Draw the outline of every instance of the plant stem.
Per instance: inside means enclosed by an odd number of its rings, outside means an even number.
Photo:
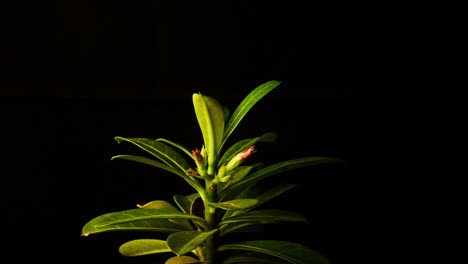
[[[216,233],[206,240],[205,245],[206,252],[205,253],[205,264],[215,264],[216,248]],[[205,203],[205,219],[207,223],[206,232],[210,231],[217,227],[217,223],[215,214],[216,212],[216,208],[212,207]],[[215,187],[214,189],[212,185],[207,184],[206,188],[207,190],[207,202],[217,202],[217,192]]]

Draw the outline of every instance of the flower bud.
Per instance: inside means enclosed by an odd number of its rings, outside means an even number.
[[[201,154],[200,150],[196,149],[194,150],[192,150],[192,154],[196,162],[198,162],[202,161],[203,158]]]
[[[230,172],[231,171],[242,163],[246,159],[254,153],[256,152],[255,147],[254,145],[239,153],[228,162],[226,166],[226,172]]]
[[[200,175],[200,176],[204,177],[206,174],[206,160],[204,156],[203,155],[203,148],[202,151],[195,149],[196,150],[192,150],[192,155],[194,159],[197,166],[197,170]]]

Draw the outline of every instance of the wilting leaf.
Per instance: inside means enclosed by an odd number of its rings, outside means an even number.
[[[215,207],[220,208],[226,210],[239,210],[246,209],[255,205],[259,202],[255,199],[237,199],[239,200],[224,201],[226,202],[216,203],[209,203],[209,205]]]
[[[171,234],[167,239],[168,247],[175,253],[180,256],[187,253],[201,245],[204,241],[218,231],[218,229],[215,229],[209,232],[187,231],[183,231]]]
[[[243,100],[236,109],[229,120],[226,126],[221,145],[221,149],[231,134],[235,129],[240,122],[250,109],[262,98],[272,90],[277,87],[281,83],[278,81],[269,81],[259,86],[249,93]]]
[[[328,260],[317,252],[304,246],[300,244],[285,241],[267,240],[257,240],[255,241],[249,241],[231,244],[223,245],[218,248],[218,251],[233,250],[241,250],[252,251],[261,253],[273,256],[293,264],[329,264]]]
[[[167,245],[167,242],[163,240],[151,239],[137,239],[139,240],[134,240],[127,242],[120,246],[119,251],[122,255],[127,256],[138,256],[152,254],[160,253],[171,252]]]

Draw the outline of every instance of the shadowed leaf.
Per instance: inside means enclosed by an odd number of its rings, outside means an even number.
[[[261,205],[266,203],[278,196],[291,189],[297,185],[291,184],[284,184],[265,190],[262,183],[258,183],[250,186],[243,191],[238,195],[236,199],[257,199],[258,203],[244,211],[229,211],[224,215],[223,219],[240,214],[244,213],[245,211],[249,211],[255,209]]]
[[[326,157],[304,157],[306,158],[301,158],[282,162],[274,164],[256,171],[243,178],[243,180],[232,184],[227,188],[225,190],[222,195],[223,197],[227,195],[232,191],[239,187],[244,186],[280,173],[291,170],[304,167],[309,166],[327,163],[340,162],[340,160],[334,158]]]
[[[246,209],[255,205],[259,202],[255,199],[237,199],[239,200],[234,200],[218,203],[211,203],[208,205],[219,208],[226,210],[239,210]]]
[[[236,254],[234,254],[226,258],[222,261],[222,264],[234,264],[238,263],[247,264],[285,264],[289,263],[280,259],[264,254],[256,252],[252,252],[240,251]]]
[[[241,250],[252,251],[269,255],[283,260],[290,263],[295,264],[329,264],[330,262],[324,257],[317,252],[304,246],[300,244],[285,241],[267,240],[257,240],[255,241],[249,241],[231,244],[222,245],[218,249],[218,251],[233,250]]]
[[[179,207],[184,213],[190,213],[190,209],[193,202],[196,198],[200,197],[201,196],[197,193],[195,193],[193,194],[188,196],[182,195],[174,195],[173,198],[176,203]]]
[[[249,222],[260,222],[260,223],[264,222],[268,223],[277,222],[307,222],[304,216],[298,213],[289,211],[281,210],[257,210],[248,212],[235,216],[230,217],[225,219],[220,222],[220,226],[228,223]]]
[[[175,253],[180,256],[187,253],[201,245],[204,241],[218,231],[218,229],[215,229],[209,232],[187,231],[183,231],[171,234],[167,239],[168,247]]]

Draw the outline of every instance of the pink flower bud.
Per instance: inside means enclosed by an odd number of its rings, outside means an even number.
[[[239,153],[234,157],[230,160],[226,166],[226,171],[229,172],[231,171],[238,166],[247,158],[252,154],[256,152],[255,147],[254,145]]]
[[[192,150],[192,154],[195,160],[197,161],[201,161],[203,157],[202,158],[200,150],[196,149],[194,150]]]
[[[246,159],[247,158],[252,154],[256,152],[255,147],[255,145],[253,145],[244,151],[241,152],[236,156],[242,160]]]

